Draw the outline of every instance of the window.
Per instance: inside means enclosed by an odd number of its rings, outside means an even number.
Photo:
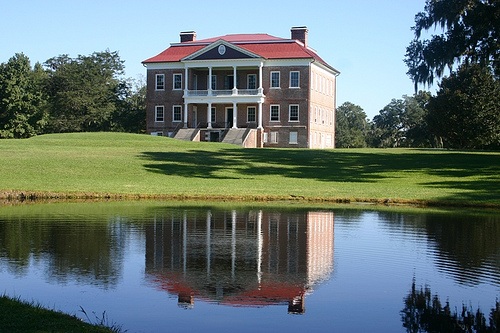
[[[299,105],[294,104],[289,106],[289,121],[293,122],[298,121],[299,121]]]
[[[214,123],[216,122],[216,109],[217,108],[213,107],[211,109],[211,122]]]
[[[182,88],[182,74],[174,74],[173,77],[173,89],[176,90],[181,90]]]
[[[256,107],[252,106],[247,108],[247,122],[255,122],[256,120]]]
[[[279,115],[280,113],[280,109],[279,105],[271,105],[270,108],[270,121],[279,121],[280,119]]]
[[[158,122],[164,122],[164,106],[155,106],[155,121]]]
[[[300,78],[300,73],[297,71],[291,71],[290,74],[290,88],[298,88],[300,87],[299,76]]]
[[[156,84],[155,89],[158,90],[164,90],[165,88],[165,78],[164,74],[156,74]]]
[[[182,106],[180,105],[174,105],[173,108],[173,122],[181,122],[182,120]]]
[[[212,90],[216,90],[217,88],[217,77],[216,75],[212,75],[211,78],[211,88]]]
[[[289,132],[289,144],[298,144],[298,133],[296,132]]]
[[[247,79],[247,89],[256,89],[256,74],[248,74]]]
[[[271,88],[280,88],[280,72],[274,71],[276,72],[271,72]]]
[[[273,143],[277,144],[278,142],[278,132],[270,132],[270,143]]]

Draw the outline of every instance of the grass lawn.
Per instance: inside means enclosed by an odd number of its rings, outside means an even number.
[[[46,309],[38,305],[24,302],[4,296],[0,296],[0,332],[21,333],[32,332],[43,333],[52,333],[59,332],[63,333],[74,332],[105,333],[116,332],[120,332],[121,328],[114,325],[107,327],[105,321],[105,317],[95,324],[86,323],[73,316]]]
[[[284,200],[386,202],[500,207],[500,152],[473,152],[420,149],[347,149],[325,150],[291,149],[244,149],[237,146],[218,143],[186,142],[163,137],[118,133],[73,133],[46,135],[20,140],[0,140],[0,192],[3,197],[17,196],[21,193],[38,197],[123,197],[216,199],[237,200]]]

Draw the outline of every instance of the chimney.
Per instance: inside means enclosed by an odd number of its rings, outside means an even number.
[[[291,39],[293,40],[297,40],[304,44],[304,46],[307,46],[308,29],[304,26],[300,27],[292,27],[291,30]]]
[[[196,41],[196,32],[194,31],[186,31],[180,33],[180,42],[182,43],[187,42],[191,42]]]

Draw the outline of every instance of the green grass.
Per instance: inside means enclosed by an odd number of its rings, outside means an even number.
[[[5,296],[0,296],[0,332],[19,333],[35,332],[38,333],[52,332],[51,333],[62,332],[66,333],[73,332],[105,333],[116,332],[121,332],[120,328],[113,325],[107,328],[105,315],[94,324],[86,323],[74,316],[51,310],[46,309],[38,304],[25,302]]]
[[[20,140],[0,140],[0,190],[4,197],[17,196],[21,193],[38,197],[123,197],[216,199],[239,200],[283,200],[384,202],[434,204],[465,206],[500,206],[500,152],[475,152],[411,149],[347,149],[325,150],[290,149],[244,149],[237,146],[217,143],[184,142],[163,137],[117,133],[75,133],[47,135]]]

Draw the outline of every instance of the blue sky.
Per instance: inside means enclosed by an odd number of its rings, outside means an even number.
[[[348,101],[361,106],[371,119],[394,98],[413,94],[413,84],[406,74],[407,69],[403,61],[406,48],[413,37],[412,30],[415,14],[424,9],[425,0],[312,0],[306,1],[288,0],[218,1],[196,0],[173,1],[142,0],[138,1],[108,0],[24,0],[20,1],[0,0],[0,30],[2,34],[0,50],[0,62],[4,63],[16,53],[22,52],[33,62],[43,62],[52,57],[64,54],[74,57],[104,50],[118,51],[121,59],[125,61],[126,77],[137,78],[147,72],[140,62],[157,54],[168,47],[170,43],[179,41],[179,32],[193,30],[197,32],[197,39],[203,39],[233,33],[264,33],[289,39],[291,26],[307,26],[309,30],[309,44],[326,61],[341,72],[337,85],[338,105]]]

